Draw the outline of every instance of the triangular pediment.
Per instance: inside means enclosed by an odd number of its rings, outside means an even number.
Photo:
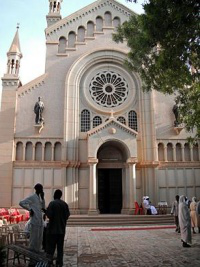
[[[103,131],[108,131],[109,134],[115,134],[117,130],[123,133],[123,132],[127,134],[127,133],[132,136],[136,137],[138,133],[134,130],[121,123],[114,118],[112,116],[109,120],[102,124],[94,128],[87,132],[88,137],[92,136],[93,135],[97,135]]]
[[[49,37],[53,38],[53,36],[57,37],[63,34],[61,34],[64,28],[64,32],[76,31],[78,25],[80,26],[84,26],[83,23],[83,19],[86,19],[86,21],[93,21],[95,17],[100,16],[106,11],[104,10],[110,11],[114,14],[122,19],[121,22],[122,23],[126,20],[128,20],[131,15],[137,15],[136,13],[120,3],[114,0],[100,0],[94,2],[66,17],[60,20],[46,29],[46,32],[47,38]],[[94,15],[95,12],[95,16]]]

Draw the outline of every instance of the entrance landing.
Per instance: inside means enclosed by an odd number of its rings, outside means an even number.
[[[174,220],[173,216],[169,215],[134,215],[114,214],[101,214],[93,216],[87,215],[71,215],[68,221],[67,225],[70,226],[101,226],[106,227],[113,226],[117,227],[122,226],[131,226],[152,225],[174,225]]]

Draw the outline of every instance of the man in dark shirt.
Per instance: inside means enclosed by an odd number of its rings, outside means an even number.
[[[57,189],[54,194],[54,200],[50,202],[48,207],[46,211],[46,214],[49,219],[49,223],[47,229],[47,254],[49,254],[53,256],[56,248],[57,246],[57,258],[56,263],[58,267],[63,266],[63,250],[65,233],[66,225],[68,219],[70,215],[69,209],[67,204],[65,201],[61,200],[62,195],[62,191],[58,189]]]

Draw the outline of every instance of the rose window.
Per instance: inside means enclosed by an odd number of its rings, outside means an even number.
[[[129,90],[128,89],[128,85],[124,78],[120,75],[116,73],[109,71],[105,71],[100,73],[99,73],[92,79],[90,84],[89,87],[89,91],[92,98],[98,105],[105,107],[115,107],[120,105],[127,99]]]

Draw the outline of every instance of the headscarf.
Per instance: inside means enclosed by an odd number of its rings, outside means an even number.
[[[185,195],[181,195],[179,199],[179,203],[185,203],[185,199],[186,199]]]
[[[193,197],[192,200],[192,202],[196,202],[196,197]]]

